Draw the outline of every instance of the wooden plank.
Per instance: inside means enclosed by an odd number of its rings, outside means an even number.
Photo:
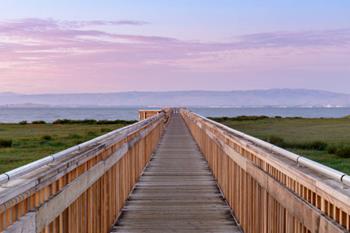
[[[194,141],[184,123],[179,115],[174,115],[171,120],[161,141],[154,156],[128,199],[119,219],[111,232],[164,232],[241,232],[231,213],[231,211],[223,197],[214,180],[206,162],[200,153]]]

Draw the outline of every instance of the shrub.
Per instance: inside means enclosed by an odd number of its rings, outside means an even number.
[[[91,137],[96,137],[97,135],[97,133],[93,131],[89,131],[88,133],[87,131],[87,135]]]
[[[83,120],[79,121],[80,120],[76,121],[76,123],[89,124],[95,124],[97,121],[93,119],[87,119]]]
[[[271,136],[266,140],[270,143],[280,147],[285,147],[286,145],[286,144],[283,138],[276,136],[273,135]]]
[[[21,125],[25,125],[29,123],[26,121],[20,121],[19,124]]]
[[[42,139],[48,141],[48,140],[52,140],[52,136],[48,135],[44,135],[43,137],[42,135]]]
[[[63,142],[59,141],[46,141],[45,143],[50,146],[53,147],[59,147],[57,148],[62,147],[66,146],[67,145]]]
[[[304,149],[317,150],[321,151],[326,150],[326,149],[328,145],[327,143],[320,141],[313,141],[315,142],[311,142],[302,144],[299,145],[299,148]]]
[[[98,124],[132,124],[138,122],[135,120],[101,120],[96,123]]]
[[[71,134],[67,137],[74,139],[80,139],[82,136],[78,134]]]
[[[252,120],[252,121],[256,120],[269,119],[269,118],[270,117],[266,116],[262,115],[264,116],[239,116],[234,119],[238,121],[243,121]]]
[[[333,145],[327,147],[327,152],[330,154],[336,154],[337,150],[337,147]]]
[[[327,152],[330,154],[334,154],[340,157],[345,158],[350,158],[350,146],[348,145],[342,145],[334,146],[336,145],[332,145],[327,147]]]
[[[67,124],[71,121],[70,120],[66,119],[58,119],[54,121],[53,120],[53,124]]]
[[[270,143],[280,147],[287,148],[301,149],[308,150],[314,150],[323,151],[327,149],[328,148],[328,144],[322,141],[317,141],[301,143],[286,142],[284,139],[278,136],[272,135],[266,140]]]
[[[64,119],[58,119],[54,121],[53,124],[73,124],[75,121],[74,120]]]
[[[329,145],[325,142],[320,141],[316,141],[312,143],[311,144],[311,145],[314,149],[319,150],[326,150],[328,146]]]
[[[336,154],[338,156],[344,158],[350,158],[350,146],[341,146],[337,149]]]
[[[13,142],[12,140],[4,139],[0,139],[0,148],[7,148],[12,147]]]
[[[111,129],[107,128],[101,128],[100,131],[102,133],[104,133],[112,131]]]
[[[32,124],[46,124],[46,122],[44,121],[38,120],[40,121],[32,121]]]
[[[92,124],[96,123],[96,120],[91,119],[79,120],[62,119],[59,119],[55,121],[54,120],[53,124]]]
[[[243,116],[231,117],[207,117],[210,119],[218,122],[233,121],[253,121],[258,120],[269,119],[269,117],[267,116],[261,115],[263,116],[249,116],[241,115]]]
[[[97,124],[101,125],[108,124],[132,124],[138,122],[135,120],[100,120],[98,121],[93,119],[77,120],[62,119],[58,119],[53,122],[53,124]]]

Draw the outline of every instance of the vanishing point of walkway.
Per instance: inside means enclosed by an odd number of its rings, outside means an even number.
[[[180,115],[174,114],[156,151],[153,157],[129,198],[118,221],[111,232],[130,233],[142,232],[156,233],[179,232],[189,233],[192,232],[214,232],[218,233],[229,232],[241,232],[231,214],[230,209],[224,200],[210,171],[206,162],[199,151],[195,142]]]

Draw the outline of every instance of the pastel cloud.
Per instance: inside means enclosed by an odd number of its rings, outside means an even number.
[[[284,32],[262,33],[254,34],[243,36],[240,38],[248,44],[252,45],[253,44],[258,46],[267,47],[285,47],[289,46],[298,47],[323,46],[341,46],[341,47],[350,45],[350,29],[349,28],[345,29],[316,31],[288,32]]]
[[[100,20],[90,21],[59,21],[51,19],[25,19],[14,21],[0,22],[0,82],[9,86],[12,80],[28,80],[32,81],[39,78],[43,80],[65,80],[75,78],[75,85],[85,80],[91,80],[92,87],[97,74],[103,74],[106,80],[111,80],[112,84],[120,83],[126,77],[134,81],[140,78],[140,73],[156,75],[160,81],[165,72],[187,72],[188,77],[194,73],[213,72],[225,72],[229,75],[248,72],[258,72],[262,70],[299,69],[325,69],[324,65],[330,69],[349,69],[350,37],[350,29],[292,32],[273,32],[245,35],[233,38],[231,42],[218,42],[206,43],[198,41],[185,41],[169,37],[120,34],[104,29],[100,26],[141,26],[148,23],[140,21],[104,21]]]

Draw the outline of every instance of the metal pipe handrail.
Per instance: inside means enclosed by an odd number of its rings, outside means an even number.
[[[43,158],[20,167],[4,173],[0,175],[0,185],[2,185],[17,177],[22,176],[31,172],[41,167],[49,164],[55,161],[64,159],[73,153],[78,152],[89,147],[96,145],[107,139],[121,134],[122,133],[129,133],[151,123],[160,119],[164,116],[164,113],[160,113],[147,119],[140,121],[128,126],[121,128],[115,130],[90,140],[69,148],[51,155],[49,155]]]
[[[328,177],[338,181],[345,185],[350,186],[350,176],[344,173],[324,165],[304,157],[296,154],[284,149],[262,140],[251,136],[222,124],[209,119],[191,111],[185,110],[186,111],[222,129],[237,137],[242,138],[254,144],[267,150],[280,155],[290,160],[294,161],[297,165],[301,165]]]

